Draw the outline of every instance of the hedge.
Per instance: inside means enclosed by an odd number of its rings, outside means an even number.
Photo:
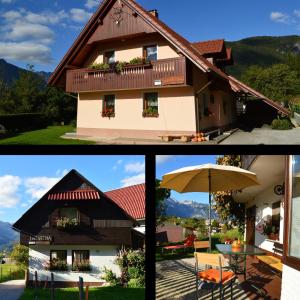
[[[293,128],[293,126],[290,121],[289,119],[275,119],[273,120],[271,125],[272,129],[279,130],[288,130]]]
[[[0,115],[0,130],[7,132],[14,132],[12,131],[22,132],[30,130],[40,129],[45,128],[49,125],[49,121],[47,119],[43,114],[37,113],[25,113],[21,114],[14,114]]]

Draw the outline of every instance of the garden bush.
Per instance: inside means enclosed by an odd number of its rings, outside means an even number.
[[[35,113],[25,113],[23,114],[14,114],[0,115],[0,122],[1,128],[4,127],[5,131],[10,132],[14,131],[21,132],[32,130],[45,128],[49,125],[49,121],[47,119],[43,114]]]
[[[110,284],[110,286],[119,286],[120,284],[120,280],[116,275],[111,269],[106,269],[108,268],[104,267],[103,272],[104,274],[100,277],[104,280]]]
[[[271,125],[272,129],[283,130],[288,130],[292,128],[293,126],[290,121],[289,119],[275,119],[273,120]]]

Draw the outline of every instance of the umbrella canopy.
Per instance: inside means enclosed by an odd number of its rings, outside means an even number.
[[[209,235],[210,251],[211,249],[211,193],[216,192],[234,190],[240,190],[248,186],[259,185],[256,174],[240,168],[231,166],[210,164],[206,164],[195,166],[182,168],[166,174],[164,174],[160,187],[174,190],[180,193],[193,192],[209,192]]]
[[[165,174],[160,185],[162,188],[166,188],[174,190],[180,193],[193,192],[216,192],[232,190],[240,190],[246,187],[259,184],[257,180],[256,174],[240,168],[231,166],[210,164],[206,164],[195,166],[182,168],[169,173]],[[209,176],[211,179],[209,182]]]

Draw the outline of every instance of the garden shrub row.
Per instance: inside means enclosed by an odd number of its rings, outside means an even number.
[[[30,130],[41,129],[45,128],[49,125],[49,121],[48,120],[43,114],[37,113],[23,113],[21,114],[12,114],[0,115],[0,129],[3,134],[3,131],[7,133],[12,132],[22,132]]]

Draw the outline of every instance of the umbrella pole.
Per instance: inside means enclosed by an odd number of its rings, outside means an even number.
[[[211,251],[212,246],[211,241],[211,172],[209,168],[208,172],[209,170],[209,239],[210,253]]]

